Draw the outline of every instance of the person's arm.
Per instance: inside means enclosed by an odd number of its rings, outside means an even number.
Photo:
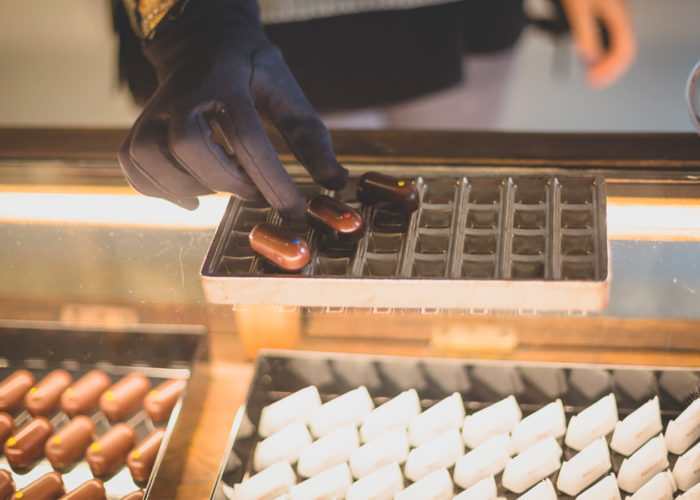
[[[145,36],[144,53],[156,69],[159,87],[136,121],[119,153],[120,164],[130,184],[142,193],[163,198],[189,209],[197,208],[197,196],[218,191],[231,193],[246,199],[265,198],[285,219],[302,219],[307,203],[282,165],[264,130],[262,117],[276,126],[301,164],[305,166],[315,181],[330,189],[340,189],[347,180],[347,172],[336,160],[328,132],[304,96],[287,67],[279,50],[269,42],[263,31],[256,2],[252,0],[192,0],[176,2]]]
[[[602,88],[616,81],[629,67],[635,58],[636,46],[629,10],[626,0],[561,0],[571,31],[576,50],[587,66],[586,77],[589,84],[595,88]],[[608,35],[608,47],[604,46],[600,25],[604,27]]]

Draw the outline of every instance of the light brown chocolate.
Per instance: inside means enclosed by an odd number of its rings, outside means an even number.
[[[99,370],[92,370],[80,378],[72,385],[65,390],[61,396],[61,407],[65,413],[72,417],[79,414],[87,414],[97,407],[100,395],[109,388],[112,382],[108,375]]]
[[[98,477],[107,475],[111,473],[119,466],[123,463],[129,451],[134,447],[136,440],[136,432],[128,425],[120,422],[107,432],[89,447],[86,454],[86,459],[94,476]]]
[[[0,443],[4,443],[7,439],[14,431],[15,428],[14,423],[12,416],[4,412],[0,412]]]
[[[65,493],[64,485],[61,474],[55,472],[50,472],[37,479],[20,490],[16,491],[12,497],[12,500],[55,500]]]
[[[144,496],[144,491],[142,490],[139,490],[132,492],[122,497],[120,500],[143,500]]]
[[[0,468],[0,500],[8,500],[15,490],[15,486],[12,475],[9,471]]]
[[[164,434],[164,429],[156,429],[150,434],[133,449],[129,452],[126,462],[135,483],[144,483],[148,481],[160,447]]]
[[[144,397],[149,391],[151,387],[150,380],[141,374],[137,373],[132,373],[119,380],[100,396],[99,404],[100,408],[110,421],[116,421],[121,420],[133,413],[135,410],[139,408]]]
[[[80,415],[75,417],[67,424],[47,440],[44,447],[45,454],[52,466],[57,470],[62,470],[67,468],[84,455],[86,449],[93,441],[93,437],[96,431],[95,425],[91,419],[84,415]]]
[[[25,469],[30,466],[41,456],[45,442],[53,432],[53,427],[49,420],[42,416],[38,416],[16,431],[5,443],[3,451],[8,462],[14,470],[20,470]]]
[[[61,496],[59,500],[104,500],[106,497],[106,491],[103,483],[100,479],[94,478],[87,481],[65,495]]]
[[[17,370],[6,378],[0,384],[0,411],[9,411],[18,407],[21,403],[25,395],[35,383],[35,378],[32,373],[26,370]]]
[[[180,395],[186,387],[187,381],[184,379],[171,379],[165,381],[149,392],[144,399],[143,406],[149,416],[154,423],[161,423],[167,420]]]
[[[383,210],[407,215],[418,209],[419,205],[419,195],[416,186],[408,180],[402,179],[376,172],[367,172],[360,177],[357,187],[357,196],[359,201],[364,204]]]
[[[73,381],[72,377],[67,371],[58,369],[50,372],[33,387],[29,390],[24,399],[25,406],[32,415],[47,415],[58,405],[61,395],[65,390]]]
[[[324,232],[334,239],[341,242],[350,243],[360,240],[365,233],[365,225],[360,213],[356,210],[338,200],[325,195],[320,195],[313,198],[309,203],[307,209],[307,216],[310,224],[320,231]]]
[[[310,251],[307,242],[286,228],[268,223],[262,223],[255,226],[249,234],[249,242],[251,247],[254,251],[279,268],[289,271],[298,271],[305,267],[310,261]]]

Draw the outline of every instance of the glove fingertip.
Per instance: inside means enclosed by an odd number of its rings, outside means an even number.
[[[317,179],[318,183],[329,189],[335,190],[342,189],[346,184],[349,177],[349,171],[340,164],[337,161],[335,165],[332,169],[328,169],[329,176]]]
[[[190,211],[193,211],[199,207],[199,201],[196,197],[194,198],[185,198],[174,200],[172,200],[175,204]]]
[[[303,197],[299,196],[283,206],[277,208],[277,211],[284,220],[292,222],[298,222],[306,220],[306,216],[307,202]]]

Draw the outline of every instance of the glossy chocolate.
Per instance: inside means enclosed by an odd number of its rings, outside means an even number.
[[[138,373],[131,373],[123,378],[113,385],[100,396],[99,404],[100,408],[110,421],[116,421],[121,420],[133,413],[140,405],[144,397],[151,388],[151,384],[148,378]]]
[[[158,451],[162,442],[164,434],[164,429],[156,429],[150,434],[133,449],[129,452],[126,462],[133,478],[136,483],[144,483],[148,481],[150,475],[157,456]]]
[[[255,226],[249,235],[249,240],[251,248],[256,252],[276,266],[289,271],[296,271],[301,269],[309,263],[310,259],[310,251],[307,243],[292,232],[285,228],[267,223],[262,223]]]
[[[7,460],[11,467],[16,470],[20,470],[25,469],[33,464],[37,458],[41,456],[45,442],[53,432],[53,425],[44,417],[40,416],[35,418],[15,432],[5,443],[4,448],[4,453]]]
[[[6,377],[0,384],[0,411],[8,411],[17,407],[22,401],[25,395],[35,383],[35,378],[32,373],[26,370],[19,370]]]
[[[122,423],[118,423],[90,446],[86,454],[86,459],[94,476],[103,476],[109,474],[122,464],[128,453],[134,447],[136,440],[136,433],[129,425]]]
[[[103,372],[98,370],[94,370],[87,373],[64,391],[61,397],[61,407],[65,413],[72,417],[79,414],[87,414],[97,407],[100,395],[109,388],[112,383],[111,379]]]
[[[0,412],[0,443],[4,443],[7,439],[14,431],[14,421],[11,415],[4,412]]]
[[[180,395],[185,388],[187,382],[183,379],[171,379],[165,381],[148,393],[144,399],[143,406],[152,421],[156,423],[161,423],[167,420]]]
[[[120,500],[142,500],[144,497],[144,491],[142,490],[137,490],[122,497]]]
[[[60,497],[60,500],[104,500],[106,497],[106,491],[103,483],[100,479],[94,478],[87,481],[70,492]]]
[[[14,500],[55,500],[65,493],[64,485],[61,474],[54,472],[49,472],[34,481],[15,493],[11,498]]]
[[[364,222],[359,212],[338,200],[325,195],[318,195],[309,202],[307,209],[307,216],[310,224],[319,230],[328,234],[333,238],[341,242],[350,243],[357,241],[365,234],[365,227]]]
[[[75,417],[67,424],[47,440],[44,447],[45,454],[53,467],[57,470],[61,470],[66,468],[82,457],[88,446],[92,443],[94,434],[96,433],[95,425],[91,419],[82,415]]]
[[[382,210],[404,214],[410,214],[419,208],[419,196],[417,188],[411,181],[398,178],[375,172],[367,172],[360,177],[357,187],[357,196],[359,201],[364,204],[369,205]]]
[[[15,490],[15,486],[13,480],[12,474],[8,471],[0,468],[0,500],[8,500]]]
[[[53,370],[34,386],[29,391],[25,396],[24,401],[26,407],[32,415],[47,415],[58,405],[61,395],[73,381],[72,377],[66,370]]]

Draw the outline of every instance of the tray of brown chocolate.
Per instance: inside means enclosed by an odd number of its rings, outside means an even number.
[[[203,332],[200,327],[179,326],[168,328],[157,326],[124,331],[74,327],[53,323],[8,321],[0,323],[0,333],[5,349],[0,361],[0,498],[48,498],[117,500],[129,495],[142,498],[147,497],[150,483],[160,463],[179,412],[190,371],[190,363]]]
[[[351,178],[340,191],[327,191],[299,173],[294,179],[309,202],[308,221],[284,221],[266,202],[248,202],[232,198],[220,223],[202,267],[201,276],[206,297],[210,302],[228,304],[274,304],[303,307],[362,308],[537,310],[541,311],[600,310],[607,306],[611,276],[606,224],[606,194],[604,178],[592,174],[570,175],[544,169],[533,175],[492,169],[417,167],[401,172],[379,169],[370,172],[350,165]],[[291,256],[278,254],[278,262],[258,250],[255,228],[265,228],[265,235],[276,235],[275,227],[285,238],[303,243],[305,255],[295,255],[295,267],[278,264]],[[342,233],[357,219],[348,236]],[[274,248],[295,249],[281,244]]]

